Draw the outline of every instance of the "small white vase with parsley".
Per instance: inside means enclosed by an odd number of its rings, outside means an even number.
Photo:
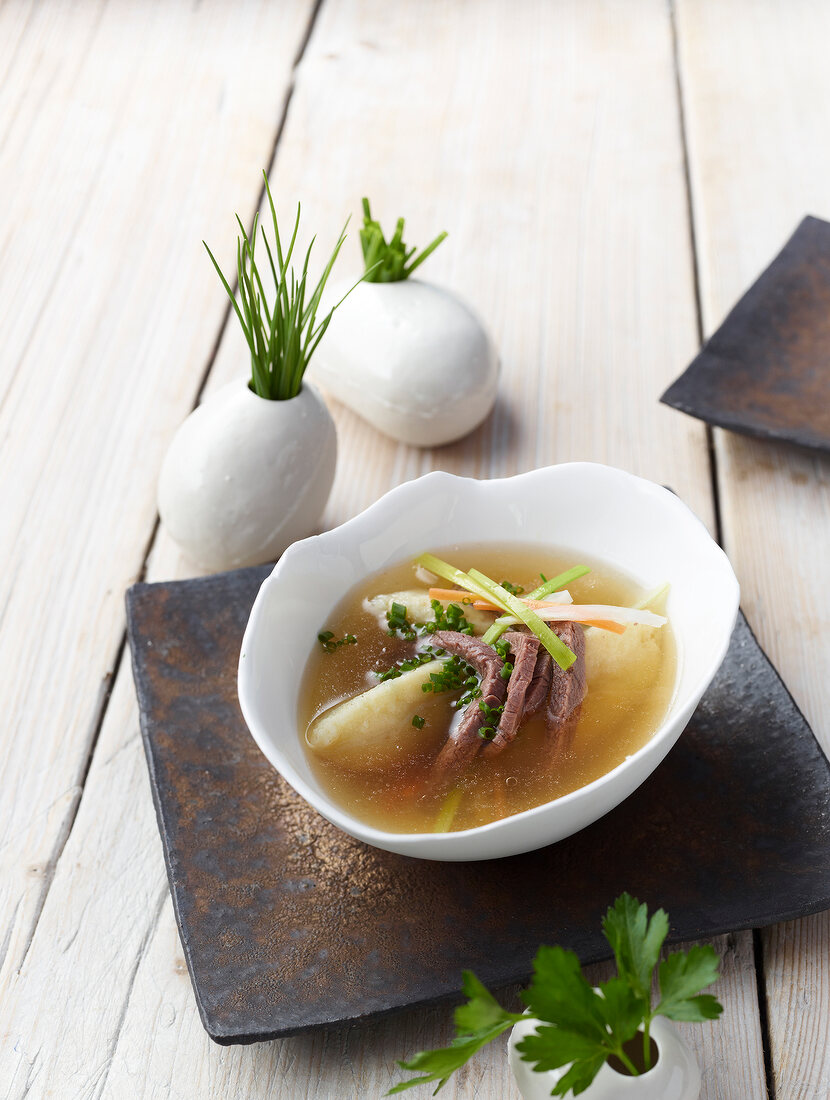
[[[372,217],[368,199],[363,198],[364,222],[360,235],[365,269],[364,277],[332,322],[331,330],[313,366],[314,377],[335,397],[391,438],[410,445],[429,447],[448,443],[467,435],[489,415],[497,396],[498,359],[487,333],[471,308],[448,290],[412,277],[448,235],[442,231],[422,252],[403,243],[404,220],[399,218],[392,238],[386,241],[379,222]]]
[[[455,1011],[456,1037],[448,1048],[422,1052],[400,1066],[419,1075],[392,1088],[387,1095],[399,1093],[421,1084],[436,1084],[435,1093],[484,1045],[509,1030],[508,1057],[522,1100],[543,1100],[548,1097],[582,1096],[586,1100],[698,1100],[702,1078],[694,1056],[669,1021],[701,1022],[717,1019],[723,1009],[714,996],[700,992],[717,980],[719,959],[711,945],[700,945],[659,958],[669,930],[668,915],[660,908],[649,918],[646,906],[626,893],[617,898],[604,917],[603,932],[615,957],[618,974],[595,988],[584,978],[577,955],[558,946],[539,948],[530,987],[520,996],[527,1007],[526,1013],[507,1013],[471,971],[464,972],[463,990],[469,1000]]]
[[[267,177],[265,181],[273,228],[273,242],[261,228],[261,242],[268,265],[261,268],[256,256],[257,218],[250,237],[237,216],[240,233],[237,244],[238,300],[207,244],[206,248],[241,326],[250,355],[250,374],[225,386],[191,413],[176,433],[165,458],[159,481],[158,501],[161,518],[172,537],[193,560],[205,568],[219,570],[258,564],[277,558],[289,544],[312,533],[327,502],[335,472],[336,434],[333,420],[319,392],[304,377],[307,366],[330,323],[336,305],[317,317],[323,292],[346,235],[343,230],[314,288],[309,277],[310,246],[298,275],[291,266],[300,220],[299,205],[290,240],[284,250]],[[265,282],[273,285],[272,294],[266,293]]]

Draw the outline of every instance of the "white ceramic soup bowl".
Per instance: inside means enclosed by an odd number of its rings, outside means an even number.
[[[415,857],[448,861],[491,859],[533,850],[571,835],[613,809],[648,777],[676,742],[726,654],[739,605],[739,586],[728,559],[693,513],[669,490],[617,469],[592,463],[567,463],[504,479],[479,481],[436,471],[392,490],[364,512],[340,527],[290,545],[259,592],[243,639],[237,686],[243,715],[261,751],[293,788],[330,822],[370,845]],[[370,575],[426,551],[456,544],[491,542],[564,549],[609,563],[650,588],[668,580],[671,586],[667,609],[678,647],[678,670],[673,700],[662,724],[647,743],[610,772],[574,792],[505,819],[468,830],[445,833],[393,833],[365,824],[333,801],[314,777],[298,725],[298,695],[306,661],[331,613],[351,587]]]

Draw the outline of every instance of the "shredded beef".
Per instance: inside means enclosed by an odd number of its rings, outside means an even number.
[[[551,662],[551,679],[546,709],[546,726],[550,744],[573,731],[587,690],[585,659],[585,638],[583,628],[572,622],[556,623],[554,628],[560,640],[576,654],[577,659],[568,670],[562,670],[555,662]]]
[[[546,649],[540,645],[538,651],[532,679],[525,696],[523,721],[538,712],[548,696],[552,673],[552,659]]]
[[[478,733],[487,720],[479,705],[479,701],[494,707],[501,705],[504,699],[507,685],[501,675],[503,662],[493,648],[475,637],[452,631],[437,631],[432,637],[431,644],[461,658],[472,666],[481,678],[481,697],[473,700],[466,708],[457,726],[442,748],[435,762],[435,768],[440,772],[456,770],[476,756],[483,742]]]
[[[503,711],[495,737],[482,750],[482,755],[489,757],[499,754],[517,736],[520,726],[526,715],[526,696],[535,672],[540,644],[537,638],[530,634],[511,631],[504,634],[504,639],[509,643],[512,656],[513,670],[508,682],[507,693]]]

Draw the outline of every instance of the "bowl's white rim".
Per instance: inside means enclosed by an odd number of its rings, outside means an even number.
[[[673,492],[645,478],[605,464],[579,461],[553,465],[498,479],[477,479],[440,471],[433,471],[394,487],[357,515],[334,528],[299,541],[288,547],[259,589],[243,637],[238,668],[237,689],[240,707],[250,733],[269,762],[309,804],[328,820],[349,834],[381,848],[439,847],[448,840],[456,844],[506,828],[521,828],[520,823],[549,814],[553,806],[564,810],[612,783],[619,772],[630,768],[668,737],[679,713],[693,700],[698,700],[711,682],[727,653],[739,609],[740,587],[728,557],[696,514]],[[405,495],[426,482],[442,480],[472,487],[495,485],[542,477],[563,476],[576,469],[602,471],[604,476],[614,476],[652,495],[684,521],[697,526],[717,558],[721,558],[733,590],[733,607],[722,635],[705,670],[679,699],[676,694],[662,722],[648,741],[609,772],[567,794],[520,812],[474,828],[443,833],[409,833],[381,830],[360,820],[327,800],[322,806],[319,793],[312,788],[285,757],[269,743],[259,728],[247,703],[248,663],[243,659],[264,609],[267,589],[279,580],[282,573],[303,548],[321,541],[327,542],[345,533],[356,539],[364,527],[371,527],[376,515],[386,510],[391,499]],[[275,763],[272,754],[281,756],[280,766]]]

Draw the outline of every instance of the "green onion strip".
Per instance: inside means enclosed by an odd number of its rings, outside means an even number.
[[[446,798],[441,808],[434,824],[433,831],[437,833],[446,832],[450,830],[453,821],[460,804],[463,794],[463,789],[459,787],[455,787]]]
[[[429,553],[424,553],[418,559],[418,563],[428,570],[445,579],[497,606],[509,617],[516,617],[531,630],[562,669],[566,670],[576,661],[576,656],[540,618],[535,612],[501,586],[477,570],[471,569],[467,574]],[[532,593],[529,598],[538,599],[590,571],[585,566],[579,566],[546,582]],[[491,645],[510,624],[497,619],[481,640]]]
[[[508,611],[522,622],[534,633],[562,670],[566,670],[576,661],[576,656],[540,618],[536,613],[498,584],[472,568],[469,575],[490,592],[490,602],[500,602]]]
[[[527,599],[540,600],[554,592],[559,590],[590,572],[589,568],[585,566],[577,566],[547,581],[528,595]],[[483,641],[492,645],[511,625],[509,617],[502,617],[497,619],[483,636]]]

